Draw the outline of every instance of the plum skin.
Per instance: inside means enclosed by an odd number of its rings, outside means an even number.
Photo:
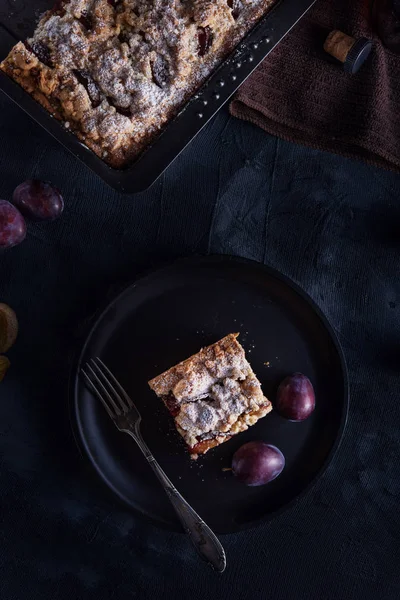
[[[276,446],[260,441],[253,441],[245,444],[238,449],[235,453],[232,460],[232,472],[240,481],[248,486],[254,487],[264,485],[272,481],[280,475],[285,465],[285,459],[283,454]]]
[[[294,373],[283,380],[278,388],[276,404],[277,411],[284,417],[292,421],[302,421],[308,418],[315,409],[315,393],[311,382],[303,373]]]
[[[56,219],[62,214],[64,207],[64,202],[59,190],[48,182],[35,179],[31,179],[20,184],[13,192],[13,204],[19,209],[21,213],[33,220],[52,221]]]
[[[0,200],[0,248],[10,248],[19,244],[25,239],[27,230],[25,221],[18,209],[6,200]]]

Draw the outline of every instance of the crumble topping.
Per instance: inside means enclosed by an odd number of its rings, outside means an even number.
[[[244,350],[236,339],[238,334],[230,334],[215,344],[203,349],[198,353],[167,371],[149,382],[150,387],[162,398],[174,417],[177,428],[191,449],[200,442],[209,439],[220,439],[219,443],[234,434],[245,429],[271,410],[271,404],[263,395],[260,384],[245,357]]]
[[[222,382],[211,386],[205,399],[181,404],[180,411],[176,417],[176,423],[184,433],[189,445],[194,446],[199,439],[205,439],[206,434],[216,435],[228,432],[241,415],[248,413],[259,408],[258,399],[265,403],[258,380],[251,379],[255,394],[248,394],[250,376],[242,383],[234,378],[225,378]]]

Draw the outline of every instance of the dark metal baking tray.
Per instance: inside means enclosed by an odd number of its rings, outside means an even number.
[[[160,134],[146,150],[128,167],[122,170],[111,168],[67,130],[19,86],[0,71],[0,89],[60,142],[66,148],[113,188],[124,193],[136,193],[148,188],[163,172],[226,102],[263,59],[268,55],[313,4],[316,0],[278,0],[277,4],[260,21],[212,75],[201,89],[189,101],[174,119],[169,122]],[[0,4],[0,61],[4,58],[18,39],[24,39],[32,33],[41,13],[54,5],[54,0],[38,0],[34,3],[27,0],[3,0]]]

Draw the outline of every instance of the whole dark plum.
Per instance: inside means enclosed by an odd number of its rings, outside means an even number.
[[[315,406],[315,393],[311,382],[306,376],[301,373],[294,373],[283,380],[278,389],[277,395],[276,406],[277,411],[284,417],[293,421],[302,421],[309,417],[314,410]]]
[[[240,481],[249,486],[260,486],[268,483],[276,478],[283,470],[285,463],[285,459],[281,451],[276,447],[261,441],[255,441],[244,444],[235,453],[232,460],[232,472]]]

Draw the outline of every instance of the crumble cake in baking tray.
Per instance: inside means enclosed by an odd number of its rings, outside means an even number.
[[[276,0],[59,0],[54,7],[43,15],[33,36],[15,46],[1,65],[1,69],[19,84],[108,164],[116,168],[124,167],[132,161],[202,83],[264,13],[274,4]]]
[[[0,89],[76,156],[113,188],[124,193],[134,193],[148,188],[215,114],[241,84],[316,1],[310,0],[60,0],[36,0],[34,4],[21,0],[13,0],[12,7],[0,5]],[[33,36],[34,23],[41,19]]]
[[[245,356],[244,349],[237,340],[238,334],[230,334],[221,340],[201,350],[194,355],[151,380],[148,385],[164,403],[174,419],[176,428],[186,443],[192,458],[196,458],[200,455],[230,439],[234,435],[246,430],[272,410],[271,402],[264,396],[258,380]]]

